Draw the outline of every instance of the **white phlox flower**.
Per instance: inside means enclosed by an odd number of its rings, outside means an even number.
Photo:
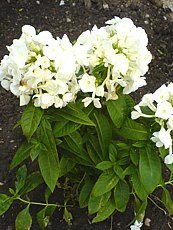
[[[96,78],[94,76],[88,75],[86,72],[78,82],[80,87],[82,91],[82,92],[87,93],[87,92],[91,92],[95,91],[96,87],[95,84]]]
[[[162,126],[161,129],[159,132],[155,132],[153,133],[153,137],[151,137],[151,140],[156,143],[157,148],[158,147],[160,147],[164,146],[166,150],[167,149],[171,146],[172,146],[172,139],[170,134],[170,130],[165,130]]]
[[[134,224],[130,226],[130,229],[133,230],[140,230],[143,224],[142,222],[138,222],[137,219]]]
[[[162,102],[157,105],[157,107],[155,115],[156,117],[161,118],[166,120],[169,119],[170,116],[173,115],[173,108],[170,102],[166,101]]]
[[[97,108],[101,108],[102,106],[100,102],[100,98],[95,98],[95,92],[93,92],[92,97],[87,97],[82,100],[83,104],[84,102],[84,107],[87,107],[93,102],[94,107]]]
[[[170,116],[167,122],[167,128],[171,130],[173,130],[173,116]]]
[[[169,93],[168,89],[164,83],[162,86],[153,93],[153,98],[157,103],[161,103],[169,100]]]

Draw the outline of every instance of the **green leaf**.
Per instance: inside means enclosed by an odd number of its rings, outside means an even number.
[[[93,162],[97,164],[98,163],[103,159],[101,158],[103,158],[101,149],[98,138],[96,136],[92,135],[89,132],[89,139],[87,143],[86,142],[87,148],[87,150],[90,157],[93,161]]]
[[[141,203],[135,196],[135,218],[129,223],[133,223],[136,219],[138,222],[142,222],[144,218],[147,205],[147,199]]]
[[[95,223],[100,222],[106,219],[112,215],[116,208],[115,202],[114,199],[109,199],[105,206],[102,207],[97,214],[97,215],[92,221],[92,223]]]
[[[4,214],[9,208],[13,202],[13,198],[11,197],[9,197],[5,194],[0,194],[0,215]]]
[[[108,192],[113,188],[115,187],[118,182],[119,179],[118,178],[114,172],[112,171],[104,171],[99,177],[93,188],[92,192],[92,196],[96,196],[95,197],[103,195],[103,194]]]
[[[65,175],[69,172],[75,167],[76,163],[72,161],[70,161],[72,160],[64,156],[63,155],[60,161],[60,172],[59,177],[61,177]]]
[[[88,154],[83,147],[83,139],[80,134],[80,133],[76,131],[72,133],[67,136],[64,137],[65,141],[66,141],[65,146],[62,146],[67,150],[68,150],[74,154],[78,159],[80,158],[85,161],[87,165],[93,165],[93,164]]]
[[[124,173],[123,171],[124,176],[129,175],[131,175],[135,173],[136,172],[136,168],[135,165],[131,164],[124,170]]]
[[[45,229],[48,225],[50,220],[50,218],[52,215],[56,207],[52,206],[48,206],[44,208],[37,213],[37,221],[39,225],[41,228],[41,229]]]
[[[55,137],[62,137],[66,135],[70,135],[69,134],[74,132],[75,131],[80,128],[81,124],[79,124],[66,120],[62,121],[60,121],[55,123],[54,130],[53,130]]]
[[[91,193],[88,203],[88,211],[89,215],[91,215],[97,212],[104,206],[105,206],[105,205],[109,199],[111,195],[111,192],[107,192],[109,193],[106,193],[102,195],[97,197],[93,197]]]
[[[49,188],[48,186],[45,191],[45,200],[47,204],[49,199],[49,198],[52,193],[50,189]]]
[[[93,161],[96,166],[101,160],[96,151],[95,150],[95,149],[91,143],[89,142],[87,142],[86,145],[87,153],[92,161]]]
[[[81,124],[85,125],[94,126],[94,124],[89,118],[87,114],[83,112],[80,108],[74,105],[73,104],[73,109],[69,106],[64,108],[59,111],[58,110],[58,115],[63,117],[66,120],[71,121],[78,124],[83,125]]]
[[[18,214],[15,222],[15,226],[16,230],[30,230],[32,223],[32,219],[29,213],[29,206],[28,206]]]
[[[72,218],[73,219],[71,212],[68,211],[66,207],[64,209],[63,219],[68,223],[69,226],[71,223]]]
[[[114,190],[114,196],[116,208],[118,211],[123,212],[125,211],[127,203],[128,203],[130,196],[130,192],[128,184],[124,181],[120,180],[116,186]]]
[[[130,151],[130,158],[132,162],[135,166],[137,166],[139,162],[139,151],[133,148],[131,148]]]
[[[33,146],[30,152],[30,156],[32,161],[34,161],[39,155],[42,151],[47,151],[47,150],[46,146],[42,143],[38,142],[40,141],[35,140],[34,143],[32,141],[33,145]]]
[[[83,208],[87,206],[88,204],[89,199],[94,183],[94,182],[90,180],[86,180],[84,186],[83,186],[79,196],[79,204],[80,208]]]
[[[16,193],[18,193],[25,184],[25,182],[27,174],[27,170],[26,165],[24,165],[18,169],[16,177],[17,179],[16,183],[15,181]]]
[[[102,161],[104,162],[100,162],[100,163],[96,165],[96,168],[103,171],[108,169],[112,167],[113,166],[112,162],[108,161]]]
[[[114,124],[117,128],[120,128],[123,124],[123,123],[127,116],[127,106],[125,98],[125,95],[121,94],[121,96],[120,94],[117,100],[110,100],[106,102],[107,107],[108,111],[109,114]]]
[[[54,155],[48,152],[43,151],[39,156],[38,160],[41,173],[46,183],[52,192],[54,191],[58,178],[59,174],[59,163],[58,165],[57,160],[54,156]]]
[[[36,130],[41,120],[43,114],[43,110],[40,108],[36,107],[31,103],[29,103],[22,115],[21,120],[21,126],[24,134],[27,138],[29,140],[32,136]]]
[[[107,155],[108,147],[109,149],[109,144],[112,138],[112,129],[107,119],[103,114],[99,113],[95,113],[94,116],[95,118],[96,128],[99,140],[100,145],[103,155],[103,159],[105,159]]]
[[[20,195],[22,195],[31,191],[38,187],[39,185],[43,183],[43,179],[40,173],[41,172],[35,172],[31,173],[31,174],[27,176],[25,184],[21,190],[20,191]]]
[[[161,164],[160,159],[157,153],[148,145],[146,148],[140,148],[139,151],[140,155],[139,168],[140,175],[142,184],[143,184],[145,189],[148,193],[149,194],[153,192],[159,183],[161,179]]]
[[[14,156],[10,165],[10,169],[12,169],[19,165],[22,162],[30,156],[30,151],[32,147],[32,144],[30,143],[25,143],[21,145],[18,149]]]
[[[132,179],[132,184],[135,192],[140,199],[144,201],[144,199],[145,201],[148,195],[144,188],[143,184],[141,183],[141,179],[138,174],[138,172],[134,173],[136,174],[132,174],[131,181]]]
[[[171,197],[170,193],[166,188],[162,187],[163,191],[162,196],[162,200],[165,206],[169,213],[169,215],[172,215],[173,213],[173,201]]]
[[[148,131],[145,126],[132,120],[128,118],[124,121],[122,128],[121,126],[121,129],[119,129],[115,128],[115,132],[122,137],[127,139],[134,140],[148,140]]]
[[[109,158],[111,162],[116,162],[118,154],[116,147],[111,143],[109,146]]]
[[[52,131],[50,123],[46,120],[44,120],[46,119],[42,120],[40,126],[38,130],[38,136],[41,142],[46,146],[47,150],[48,151],[42,151],[39,155],[39,156],[38,160],[41,173],[46,183],[52,192],[55,188],[58,178],[60,170],[58,155],[56,147],[56,145],[54,137],[52,133]]]
[[[114,171],[118,177],[122,180],[124,179],[124,175],[122,167],[118,165],[115,165],[113,169],[114,169]]]

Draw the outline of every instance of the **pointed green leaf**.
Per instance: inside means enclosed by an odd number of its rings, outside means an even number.
[[[80,128],[81,124],[79,124],[66,120],[62,121],[60,121],[55,123],[54,130],[53,130],[55,137],[62,137],[66,135],[70,135],[69,134],[74,132],[75,131]]]
[[[13,198],[11,197],[9,197],[5,194],[0,194],[0,216],[6,212],[9,208],[13,202]]]
[[[41,184],[44,182],[43,179],[43,178],[40,173],[41,172],[35,172],[31,173],[31,174],[27,176],[25,183],[25,184],[21,190],[20,191],[20,195],[22,195],[26,193],[28,193],[36,188]]]
[[[98,211],[97,215],[92,221],[92,223],[95,223],[100,222],[106,219],[112,215],[116,208],[115,202],[114,199],[109,199],[105,206],[104,206]]]
[[[122,94],[121,96],[120,94],[117,100],[110,100],[106,102],[107,107],[108,111],[109,114],[114,124],[117,128],[120,128],[122,125],[127,116],[127,106],[125,98],[125,95]]]
[[[58,110],[58,115],[63,117],[66,120],[71,121],[78,124],[83,125],[81,124],[85,125],[94,126],[94,124],[89,118],[87,114],[83,112],[80,108],[76,106],[75,109],[70,107],[66,107],[62,109],[59,112]]]
[[[152,147],[148,146],[145,148],[140,148],[139,151],[140,155],[139,168],[140,175],[142,184],[143,184],[145,189],[148,193],[149,194],[153,192],[159,183],[161,179],[161,164],[160,159],[156,151],[150,148]]]
[[[142,202],[140,202],[135,196],[135,201],[134,205],[135,203],[135,209],[134,207],[135,211],[135,215],[134,219],[129,223],[133,223],[136,219],[138,222],[142,222],[144,218],[146,209],[147,207],[147,199]]]
[[[26,165],[24,165],[18,169],[17,174],[16,176],[17,180],[15,183],[16,189],[16,193],[18,193],[21,189],[22,187],[23,189],[23,185],[24,186],[27,174],[27,170]]]
[[[124,121],[122,128],[121,126],[121,129],[119,129],[115,128],[115,132],[119,135],[125,138],[132,140],[148,140],[148,131],[144,125],[136,122],[137,121],[132,120],[128,118]]]
[[[109,158],[111,162],[116,162],[118,154],[116,147],[111,143],[109,146]]]
[[[169,213],[169,215],[172,215],[173,213],[173,199],[171,197],[170,193],[167,189],[163,187],[162,190],[163,188],[162,199],[162,200],[165,206]]]
[[[43,110],[40,108],[36,107],[31,103],[29,103],[22,115],[21,120],[21,126],[24,134],[27,138],[29,140],[32,136],[36,130],[41,120],[43,114]]]
[[[130,196],[130,192],[128,184],[124,181],[120,180],[116,186],[114,190],[114,197],[116,208],[118,211],[123,212],[125,211],[127,203],[128,203]]]
[[[10,167],[10,169],[13,169],[14,168],[22,162],[29,157],[31,148],[32,148],[32,144],[30,143],[25,143],[23,144],[19,147],[12,160]]]
[[[81,208],[83,208],[87,206],[88,204],[89,199],[90,195],[91,192],[94,184],[94,182],[90,180],[87,180],[82,188],[82,189],[79,196],[79,204]]]
[[[110,125],[110,124],[107,119],[103,114],[99,113],[95,113],[94,116],[95,118],[96,128],[99,140],[100,145],[103,155],[103,159],[105,159],[107,155],[107,153],[111,139],[112,139],[112,129]]]
[[[60,172],[59,177],[61,177],[65,175],[73,169],[76,164],[75,162],[71,161],[72,160],[64,156],[63,155],[60,161]]]
[[[143,184],[141,183],[141,179],[138,174],[138,172],[137,172],[133,174],[131,178],[133,187],[135,192],[140,199],[144,201],[144,199],[145,201],[148,195],[144,188]]]
[[[103,195],[103,194],[108,192],[113,188],[114,188],[116,184],[117,184],[119,179],[118,178],[114,172],[112,171],[104,171],[99,177],[93,188],[92,192],[92,196],[96,196],[95,197]]]
[[[40,170],[45,181],[48,186],[51,189],[52,193],[56,185],[58,177],[59,177],[59,171],[60,171],[58,155],[55,141],[54,137],[52,133],[51,125],[50,124],[47,120],[43,119],[42,120],[40,126],[38,130],[37,134],[40,140],[46,147],[47,151],[42,151],[39,155],[38,161],[39,163]]]
[[[109,199],[111,195],[111,192],[107,192],[109,193],[106,193],[102,195],[97,197],[93,197],[91,193],[88,203],[88,211],[89,215],[91,215],[97,212],[104,206],[105,206],[105,205]]]
[[[113,166],[112,162],[108,161],[102,161],[104,162],[100,162],[100,163],[96,165],[96,168],[103,171],[108,169],[112,167]]]
[[[50,218],[53,214],[54,211],[56,207],[52,206],[48,206],[44,208],[37,213],[37,221],[39,225],[41,228],[42,229],[44,230],[48,225],[50,220]]]
[[[72,218],[73,219],[71,212],[68,211],[66,207],[64,209],[63,219],[68,223],[69,226],[71,223]]]
[[[15,226],[16,230],[30,230],[32,223],[32,219],[29,212],[29,206],[28,206],[18,214],[15,222]]]

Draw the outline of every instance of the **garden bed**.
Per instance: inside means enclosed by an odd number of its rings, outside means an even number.
[[[169,11],[164,10],[146,1],[139,1],[135,3],[128,3],[122,0],[117,6],[99,10],[97,4],[93,4],[91,9],[87,10],[82,1],[65,1],[65,5],[60,6],[58,1],[29,1],[21,0],[16,2],[15,0],[8,1],[2,0],[0,4],[1,13],[0,18],[1,31],[0,36],[0,59],[7,53],[5,45],[10,45],[13,39],[19,37],[21,32],[21,27],[25,24],[33,25],[38,31],[45,30],[49,30],[55,36],[61,37],[65,32],[73,41],[82,31],[92,28],[95,23],[98,27],[103,26],[106,20],[113,18],[113,16],[128,17],[132,19],[136,25],[144,28],[148,34],[149,42],[148,48],[153,55],[153,59],[150,65],[150,69],[146,76],[147,78],[147,86],[140,89],[134,94],[135,101],[139,101],[143,94],[148,92],[152,92],[164,83],[172,82],[173,62],[172,56],[173,52],[173,45],[172,41],[173,33],[173,23],[169,18]],[[19,106],[19,101],[8,92],[0,88],[0,178],[0,193],[6,193],[8,188],[13,186],[14,180],[14,176],[13,172],[9,172],[9,165],[16,149],[23,140],[22,134],[20,129],[13,130],[13,127],[19,118],[22,110]],[[124,214],[115,214],[112,220],[109,219],[101,223],[91,225],[86,210],[79,209],[75,203],[75,207],[71,209],[73,216],[72,226],[68,226],[63,219],[62,211],[56,212],[48,228],[49,229],[111,229],[126,229],[126,227],[131,220],[133,215],[130,205]],[[144,229],[169,229],[173,228],[173,220],[169,217],[165,215],[163,211],[159,209],[151,203],[147,208],[147,212],[145,217],[151,219],[150,227],[144,226]],[[0,225],[2,230],[10,229],[14,229],[14,224],[16,215],[21,208],[18,203],[12,206],[7,213],[0,217]],[[41,199],[40,195],[44,187],[36,191],[32,195],[33,200]],[[63,195],[62,191],[57,190],[57,197],[52,197],[60,201]],[[38,212],[38,207],[33,206],[32,213]],[[32,229],[40,229],[34,221]]]

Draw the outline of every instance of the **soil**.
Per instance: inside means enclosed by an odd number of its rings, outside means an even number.
[[[26,1],[28,0],[0,0],[0,60],[7,52],[6,45],[10,45],[13,39],[19,37],[21,33],[21,27],[26,24],[33,25],[38,31],[45,30],[49,30],[55,36],[61,36],[65,33],[73,40],[83,31],[92,28],[95,23],[98,27],[103,26],[105,21],[115,16],[131,18],[137,26],[141,26],[146,30],[149,40],[149,49],[153,55],[153,59],[150,65],[150,69],[146,75],[148,85],[140,89],[133,96],[138,102],[144,93],[152,92],[164,83],[172,82],[173,76],[173,23],[169,17],[170,11],[156,6],[146,0],[136,1],[127,1],[121,0],[115,5],[105,9],[99,9],[95,0],[90,9],[86,9],[82,0],[73,0],[65,1],[65,5],[60,6],[58,0]],[[0,193],[6,193],[9,187],[13,186],[14,182],[14,172],[9,172],[9,164],[17,148],[23,140],[23,137],[20,129],[13,129],[14,125],[20,117],[22,110],[19,106],[19,101],[11,94],[0,87]],[[72,225],[68,226],[63,219],[63,215],[61,211],[56,213],[47,229],[54,230],[58,229],[62,230],[71,229],[87,230],[91,229],[96,230],[120,229],[122,230],[127,229],[128,223],[132,220],[133,214],[130,204],[125,213],[121,214],[116,213],[112,220],[109,219],[101,223],[95,224],[91,224],[86,210],[82,210],[75,206],[71,211],[73,215]],[[149,228],[145,224],[142,229],[164,230],[173,229],[173,219],[167,215],[150,202],[145,217],[151,220]],[[15,218],[21,207],[19,203],[15,203],[4,215],[0,217],[0,230],[10,230],[14,229]],[[37,191],[32,195],[34,200],[39,199],[40,195],[44,188],[43,186],[39,191]],[[40,229],[35,221],[34,222],[31,229],[35,230]],[[39,208],[33,207],[31,211],[35,213]],[[57,196],[63,196],[58,194]]]

